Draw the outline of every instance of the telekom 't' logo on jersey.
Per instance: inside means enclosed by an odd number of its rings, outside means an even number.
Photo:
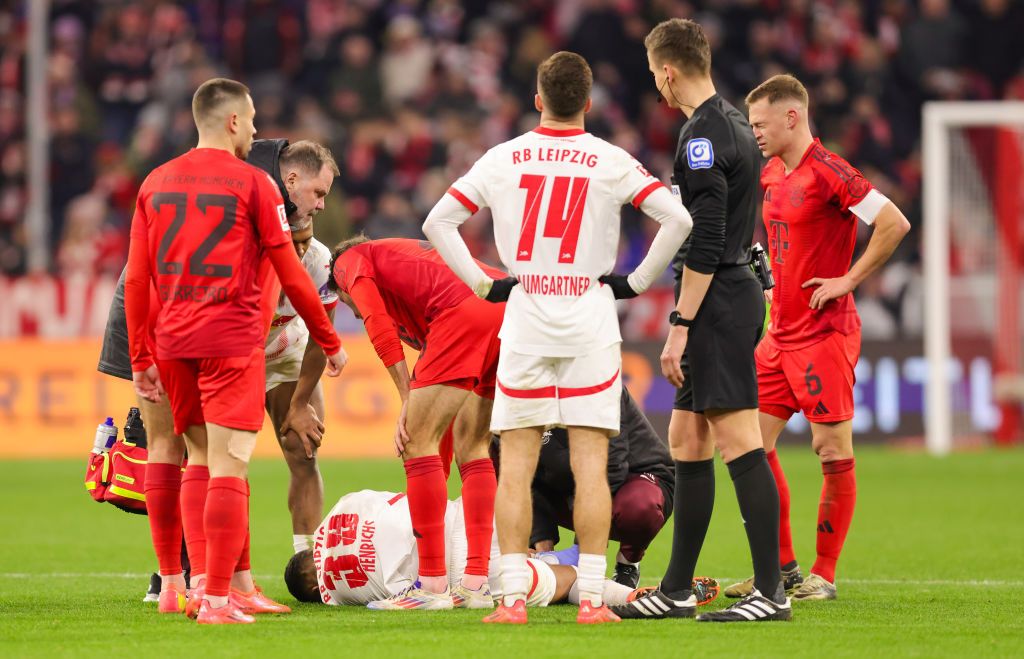
[[[790,245],[788,238],[788,223],[778,220],[769,220],[769,244],[771,253],[777,263],[784,264],[785,254],[788,252]]]
[[[573,263],[575,259],[583,213],[590,181],[588,177],[548,176],[529,174],[522,174],[519,187],[527,191],[520,237],[517,249],[516,261],[530,261],[533,257],[540,208],[549,178],[553,179],[543,233],[544,238],[561,238],[558,256],[558,263]]]

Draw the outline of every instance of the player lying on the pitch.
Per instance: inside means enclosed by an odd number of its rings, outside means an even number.
[[[314,548],[295,554],[285,568],[285,582],[290,592],[298,601],[338,605],[365,605],[405,591],[415,582],[418,572],[418,559],[407,497],[402,493],[363,490],[343,496],[323,521],[315,534]],[[579,603],[576,566],[549,564],[531,557],[528,561],[532,578],[527,600],[527,606],[543,606],[562,602]],[[445,539],[448,561],[448,579],[453,585],[458,583],[467,564],[467,550],[462,502],[458,499],[447,503],[445,518]],[[633,600],[644,589],[634,589],[605,579],[603,598],[608,604],[623,604]],[[714,579],[699,577],[694,579],[694,592],[700,595],[700,605],[712,601],[720,590]],[[492,597],[501,597],[497,561],[491,560],[489,579]],[[499,552],[496,535],[491,542],[491,555],[496,556]],[[490,608],[486,603],[473,601],[471,608]]]

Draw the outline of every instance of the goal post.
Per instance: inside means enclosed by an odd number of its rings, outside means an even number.
[[[928,451],[942,456],[952,450],[957,423],[955,418],[954,383],[958,368],[954,360],[954,288],[964,298],[978,298],[977,313],[968,318],[964,309],[957,308],[958,322],[970,334],[970,322],[976,323],[976,333],[991,337],[991,362],[994,376],[1021,376],[1021,267],[1024,208],[1024,102],[927,102],[923,109],[923,212],[924,344],[928,373],[925,394],[925,434]],[[980,244],[991,243],[973,252],[971,258],[958,260],[953,237],[968,220],[975,223],[970,230]],[[994,431],[997,437],[1011,437],[1020,429],[1020,404],[1005,403],[999,411],[1001,427]],[[976,129],[987,129],[988,137],[970,132]],[[954,264],[960,271],[954,281]]]

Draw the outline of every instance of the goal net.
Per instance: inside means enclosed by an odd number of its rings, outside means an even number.
[[[1021,407],[1024,402],[1024,332],[1024,279],[1024,102],[930,102],[924,108],[923,250],[925,317],[925,350],[928,367],[925,404],[926,443],[931,453],[944,454],[957,447],[991,441],[1009,443],[1021,439]]]

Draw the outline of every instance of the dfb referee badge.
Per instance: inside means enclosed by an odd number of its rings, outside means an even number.
[[[714,163],[714,154],[711,142],[706,138],[695,138],[688,141],[686,147],[687,161],[691,170],[707,169],[712,167]]]

